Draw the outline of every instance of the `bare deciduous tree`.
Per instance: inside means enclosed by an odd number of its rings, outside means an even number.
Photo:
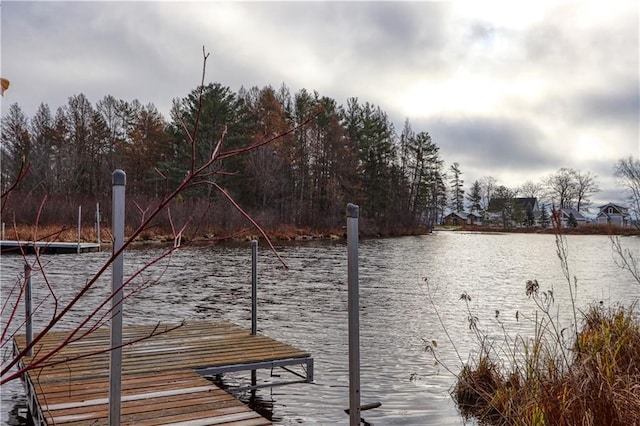
[[[518,194],[523,197],[530,198],[540,198],[543,193],[543,185],[540,183],[536,183],[529,180],[522,184],[518,189]]]
[[[544,179],[544,183],[549,192],[550,197],[553,201],[557,208],[563,209],[574,207],[577,194],[577,190],[575,180],[575,170],[568,168],[561,168],[560,170]]]
[[[580,211],[583,208],[587,207],[592,203],[589,197],[595,193],[600,191],[597,180],[597,176],[588,171],[587,172],[575,171],[574,175],[576,192],[576,209]]]
[[[636,226],[639,226],[638,222],[640,219],[640,160],[636,159],[630,156],[619,160],[615,165],[614,174],[621,184],[625,187],[629,194],[629,199],[631,203],[631,209],[634,214],[636,221]]]

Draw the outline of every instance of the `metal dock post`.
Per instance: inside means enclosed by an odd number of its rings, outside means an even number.
[[[356,426],[360,424],[360,363],[359,340],[359,294],[358,261],[358,228],[359,206],[349,203],[347,206],[347,235],[348,257],[348,302],[349,356],[349,406],[350,426]]]
[[[123,293],[122,288],[124,271],[123,252],[114,259],[112,266],[112,305],[110,367],[109,375],[110,379],[109,402],[109,426],[120,426],[122,375],[122,309]],[[125,198],[126,176],[125,172],[118,169],[112,173],[112,194],[113,200],[112,225],[114,242],[113,249],[114,254],[120,250],[124,243],[125,213]]]
[[[252,254],[252,315],[252,319],[251,334],[255,336],[257,333],[257,258],[258,240],[251,240]],[[257,374],[256,370],[251,370],[251,384],[254,388],[257,384]]]
[[[26,347],[30,346],[33,340],[32,313],[32,268],[29,263],[25,263],[24,267],[25,281],[25,288],[24,292],[25,296],[25,310],[26,332]],[[32,348],[29,348],[27,352],[26,351],[26,356],[32,356]]]

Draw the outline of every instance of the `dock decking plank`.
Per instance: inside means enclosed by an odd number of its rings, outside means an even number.
[[[244,426],[272,424],[267,420],[251,410],[235,398],[195,372],[197,368],[273,361],[294,358],[308,359],[310,354],[262,335],[251,335],[249,331],[231,323],[212,323],[204,321],[187,322],[176,329],[124,347],[122,351],[122,395],[121,424],[151,425],[168,424],[190,426],[218,424]],[[109,329],[104,328],[93,332],[79,341],[70,343],[47,362],[64,361],[59,364],[31,370],[27,376],[34,385],[37,402],[48,424],[77,426],[108,424],[109,353],[94,354],[110,345]],[[69,335],[69,331],[55,331],[47,334],[34,347],[34,356],[25,358],[25,364],[38,359],[54,349]],[[145,338],[154,330],[168,330],[169,326],[138,325],[124,327],[123,341]],[[25,346],[25,336],[16,336],[17,348]],[[91,354],[78,360],[73,358]]]

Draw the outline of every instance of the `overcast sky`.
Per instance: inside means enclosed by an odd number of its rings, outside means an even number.
[[[219,82],[235,91],[242,87],[286,84],[294,93],[303,88],[335,99],[341,105],[350,97],[376,104],[388,113],[399,134],[407,117],[415,131],[429,131],[448,165],[458,161],[467,189],[475,179],[490,175],[510,188],[529,180],[537,181],[564,166],[597,174],[603,191],[593,198],[595,202],[624,201],[612,177],[613,165],[620,157],[640,156],[639,9],[638,1],[549,2],[537,1],[405,2],[20,2],[1,1],[1,74],[12,82],[2,101],[2,114],[16,101],[30,118],[42,101],[54,110],[74,94],[84,93],[93,104],[109,93],[119,99],[154,103],[167,119],[172,98],[184,97],[200,83],[203,45],[211,52],[206,81]]]

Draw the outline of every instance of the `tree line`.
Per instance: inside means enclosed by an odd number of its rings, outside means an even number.
[[[590,205],[590,197],[600,190],[596,175],[564,167],[537,182],[529,181],[518,187],[510,188],[487,176],[475,181],[465,191],[462,168],[456,161],[446,169],[438,147],[427,131],[415,132],[407,118],[399,135],[388,116],[379,106],[350,97],[344,106],[328,97],[303,89],[293,94],[284,83],[277,91],[272,86],[243,88],[236,92],[217,82],[193,89],[185,98],[174,99],[168,121],[152,103],[144,104],[137,100],[125,101],[108,95],[93,104],[82,94],[72,96],[54,112],[43,102],[32,117],[27,117],[17,103],[11,104],[2,122],[2,191],[19,179],[18,198],[34,200],[47,197],[49,204],[58,206],[38,219],[55,223],[60,206],[73,211],[73,203],[100,201],[108,205],[111,172],[119,167],[127,172],[127,191],[130,199],[152,203],[181,181],[193,163],[204,164],[221,138],[224,151],[233,152],[258,141],[268,139],[306,123],[273,143],[239,156],[231,156],[215,163],[216,182],[250,214],[267,227],[287,225],[324,230],[341,228],[344,221],[344,207],[349,202],[360,204],[363,232],[371,234],[404,233],[425,226],[429,228],[440,222],[446,211],[486,213],[492,199],[537,198],[543,205],[581,210]],[[210,207],[222,203],[220,192],[204,186],[181,193],[183,215],[190,216],[205,228],[237,227],[229,215],[235,215],[234,209]],[[32,220],[36,204],[23,204],[23,209],[14,206],[13,215],[27,222]],[[616,170],[628,163],[632,171],[637,159],[621,159]],[[187,137],[197,124],[196,144],[191,144]],[[19,175],[25,165],[29,165],[29,174]]]
[[[234,200],[266,226],[289,225],[319,229],[341,228],[344,221],[344,209],[348,202],[359,204],[364,230],[373,233],[396,233],[435,223],[447,204],[446,175],[438,147],[426,131],[414,132],[408,119],[398,136],[387,114],[378,106],[351,97],[344,106],[330,98],[303,89],[293,94],[284,83],[278,90],[270,86],[234,91],[216,82],[195,89],[183,98],[174,100],[168,121],[152,104],[117,99],[109,95],[93,104],[82,94],[72,96],[54,111],[43,102],[32,117],[27,117],[17,103],[11,105],[2,121],[2,191],[18,179],[17,199],[47,197],[49,204],[71,199],[108,202],[111,189],[111,172],[118,167],[127,172],[127,192],[132,200],[151,200],[160,197],[182,180],[193,163],[204,163],[222,137],[222,150],[233,152],[261,140],[266,140],[308,121],[306,125],[256,150],[216,162],[215,180]],[[182,193],[180,200],[192,213],[195,205],[212,205],[220,201],[221,194],[204,186]],[[225,225],[225,208],[204,218]],[[195,127],[199,123],[196,143],[191,145],[187,137]],[[20,178],[21,169],[29,165],[29,173]],[[48,221],[45,214],[39,220]]]
[[[487,212],[500,213],[503,224],[514,223],[530,226],[537,224],[546,227],[550,222],[549,214],[553,208],[579,212],[583,212],[593,205],[592,196],[600,191],[598,177],[589,171],[584,171],[563,167],[537,181],[528,180],[518,187],[508,187],[498,183],[494,177],[486,176],[473,182],[468,192],[464,190],[461,170],[457,162],[450,167],[450,195],[449,207],[453,212],[466,210],[483,216]],[[626,206],[637,223],[640,219],[640,161],[632,156],[618,160],[613,166],[613,175],[627,194]],[[522,209],[527,199],[535,199],[539,206],[540,216],[535,218],[532,211]]]
[[[597,176],[590,172],[563,167],[557,171],[541,179],[537,182],[529,180],[516,187],[508,187],[504,185],[498,185],[496,179],[490,176],[474,181],[466,197],[470,210],[476,212],[482,212],[489,209],[489,203],[493,198],[510,199],[518,197],[525,198],[535,198],[541,203],[551,205],[559,209],[574,209],[580,211],[585,209],[591,205],[591,196],[600,191]],[[454,177],[458,176],[462,173],[458,170]]]

